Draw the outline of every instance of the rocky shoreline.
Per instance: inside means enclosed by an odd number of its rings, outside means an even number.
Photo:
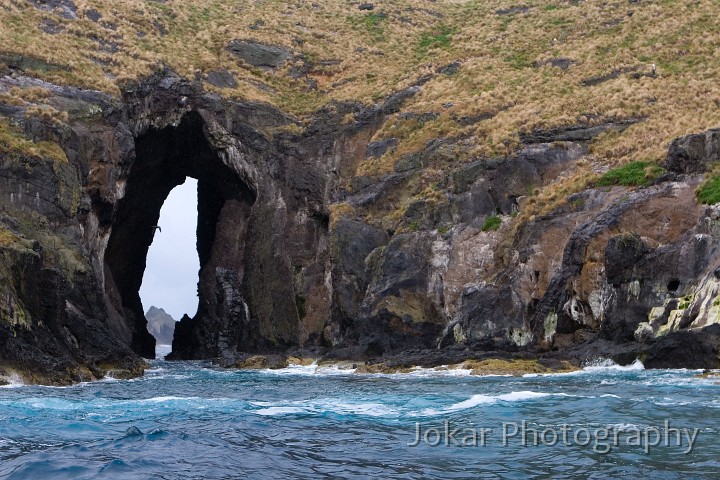
[[[522,144],[513,155],[453,163],[463,138],[438,138],[395,164],[391,173],[359,174],[360,164],[392,147],[392,142],[374,138],[382,125],[422,90],[422,82],[371,105],[338,102],[301,120],[265,104],[226,100],[167,70],[125,87],[122,98],[47,83],[11,69],[0,76],[0,90],[41,88],[48,92],[43,101],[68,114],[65,121],[25,115],[29,105],[0,105],[4,129],[20,139],[4,151],[0,187],[0,362],[7,376],[21,375],[31,383],[61,384],[102,378],[110,372],[120,377],[139,376],[155,350],[138,292],[159,210],[168,193],[188,176],[199,179],[198,252],[201,264],[198,313],[177,323],[170,360],[215,359],[222,365],[243,364],[248,354],[295,355],[294,351],[317,352],[307,357],[362,363],[368,371],[457,364],[494,359],[528,361],[550,369],[605,356],[625,365],[639,357],[648,368],[717,368],[720,321],[720,208],[699,203],[695,192],[720,159],[720,130],[711,130],[679,138],[669,146],[666,162],[640,186],[581,184],[575,192],[540,206],[537,191],[549,191],[592,159],[588,146],[597,135],[620,132],[644,120],[637,117],[522,134]],[[42,152],[23,150],[27,144],[57,146]],[[442,180],[428,183],[428,171],[443,172]]]
[[[362,373],[409,373],[418,368],[435,369],[459,369],[472,370],[472,375],[520,375],[530,373],[564,373],[578,370],[601,359],[607,359],[621,366],[627,366],[639,361],[647,368],[654,369],[680,368],[713,370],[718,368],[716,347],[720,342],[720,326],[704,329],[700,334],[683,332],[639,345],[631,344],[622,345],[599,339],[588,341],[566,351],[559,350],[542,352],[525,350],[505,351],[495,351],[463,346],[430,350],[411,350],[391,356],[368,359],[340,358],[333,353],[315,350],[293,349],[285,354],[260,354],[246,353],[227,358],[214,359],[212,363],[223,368],[244,370],[281,369],[293,366],[307,366],[314,365],[320,368],[334,367]]]

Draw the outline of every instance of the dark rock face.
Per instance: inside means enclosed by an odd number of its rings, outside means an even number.
[[[626,67],[615,69],[608,73],[603,75],[588,78],[583,80],[581,83],[584,86],[594,86],[617,78],[624,74],[629,73],[636,72],[638,69],[638,67],[633,66],[629,67]]]
[[[252,66],[261,67],[276,68],[282,66],[290,56],[290,52],[286,49],[278,46],[268,45],[252,41],[240,40],[234,40],[227,47],[230,52],[239,58]]]
[[[333,313],[334,322],[325,327],[323,334],[326,342],[332,347],[343,341],[348,331],[354,329],[356,320],[360,317],[360,311],[364,297],[371,279],[372,270],[368,262],[371,253],[387,244],[389,240],[387,234],[383,231],[359,221],[346,219],[342,219],[337,222],[333,230],[332,244],[335,251],[331,253],[334,265],[332,273],[333,284],[338,286],[333,289],[334,303]]]
[[[77,15],[77,8],[72,0],[29,0],[28,3],[32,4],[35,8],[52,13],[57,12],[63,17],[67,19],[75,19]]]
[[[392,147],[393,141],[370,143],[387,115],[397,114],[421,86],[401,91],[375,107],[337,103],[313,115],[302,133],[292,133],[301,122],[267,105],[229,101],[203,91],[201,85],[165,72],[126,88],[119,103],[100,94],[44,84],[56,102],[74,113],[73,120],[61,127],[25,117],[20,108],[2,110],[30,139],[58,141],[68,161],[4,154],[0,187],[0,367],[20,371],[34,381],[61,383],[100,377],[113,368],[139,375],[144,365],[139,356],[153,357],[155,344],[138,293],[160,208],[170,191],[190,176],[198,180],[199,309],[193,318],[186,316],[175,327],[171,359],[214,359],[223,365],[242,365],[258,353],[278,355],[300,351],[337,358],[370,360],[389,356],[425,364],[491,355],[547,355],[578,360],[603,355],[630,362],[639,356],[650,366],[717,366],[717,325],[720,321],[719,243],[720,209],[696,204],[695,189],[703,177],[690,174],[718,161],[716,130],[674,141],[668,157],[670,173],[646,189],[586,189],[551,210],[515,223],[535,191],[570,171],[588,151],[587,142],[602,131],[624,129],[636,120],[533,132],[521,136],[525,145],[511,156],[454,164],[454,140],[438,139],[394,164],[394,171],[378,177],[355,177],[359,163]],[[391,227],[372,221],[370,213],[387,212],[430,166],[448,165],[431,198],[412,198]],[[39,85],[38,79],[2,77],[7,87]],[[500,218],[499,230],[483,228],[491,215]]]
[[[63,31],[64,27],[56,22],[50,19],[46,19],[38,25],[39,29],[46,33],[51,34],[57,34]]]
[[[102,14],[97,10],[93,8],[92,8],[85,11],[85,16],[93,22],[97,22],[102,18]]]
[[[394,113],[398,112],[406,100],[416,95],[420,90],[420,86],[413,86],[392,95],[387,99],[382,106],[382,111],[387,114]]]
[[[651,346],[643,358],[643,362],[647,368],[685,368],[696,369],[700,368],[711,369],[717,368],[720,360],[720,325],[716,324],[699,331],[684,331],[662,338]]]
[[[231,73],[226,70],[222,70],[220,71],[212,71],[208,73],[207,78],[207,82],[219,88],[232,88],[237,86],[237,82]]]
[[[386,153],[389,150],[393,148],[397,145],[397,139],[393,138],[382,140],[368,144],[367,151],[367,157],[380,157]]]
[[[716,129],[705,132],[691,135],[677,139],[671,143],[665,163],[664,167],[671,171],[678,173],[702,173],[706,171],[710,163],[714,163],[720,161],[720,129]]]
[[[546,130],[540,130],[525,134],[521,134],[521,140],[526,144],[545,143],[559,141],[566,141],[579,142],[588,141],[607,131],[621,131],[636,123],[642,119],[631,118],[621,121],[613,122],[596,125],[580,125],[568,127],[562,127]]]
[[[536,62],[534,66],[536,67],[540,67],[543,65],[549,65],[553,67],[556,67],[562,70],[566,70],[576,63],[574,60],[567,58],[561,57],[553,58],[541,63],[542,62]]]

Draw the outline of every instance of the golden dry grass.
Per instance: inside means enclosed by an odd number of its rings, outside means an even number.
[[[330,226],[334,227],[341,218],[350,217],[355,213],[354,208],[350,204],[346,203],[338,203],[330,206]]]
[[[720,125],[720,30],[716,26],[720,5],[715,0],[660,0],[633,4],[623,0],[588,0],[578,3],[561,0],[522,2],[515,0],[377,0],[373,12],[360,12],[356,3],[339,0],[318,2],[266,0],[170,0],[166,2],[77,0],[77,19],[67,20],[18,0],[0,0],[0,52],[29,55],[63,67],[33,72],[44,79],[118,94],[124,81],[148,74],[165,64],[187,78],[203,78],[212,70],[227,69],[239,81],[235,88],[206,87],[227,97],[266,101],[300,117],[332,101],[375,102],[426,75],[435,75],[405,107],[406,112],[438,114],[436,119],[420,122],[394,115],[384,125],[375,138],[397,137],[399,146],[381,159],[371,159],[359,167],[358,174],[386,174],[399,157],[421,150],[429,140],[442,137],[468,138],[454,154],[458,163],[472,158],[509,154],[519,146],[519,132],[578,123],[593,124],[626,117],[647,118],[623,132],[603,135],[591,144],[592,159],[607,166],[662,159],[672,138]],[[231,39],[249,39],[284,46],[293,53],[289,63],[274,72],[255,68],[238,61],[225,48]],[[64,29],[58,34],[47,34],[37,27],[50,18]],[[621,70],[617,77],[587,87],[583,81]],[[441,67],[457,60],[462,65],[456,73],[437,73]],[[290,71],[309,64],[307,78],[292,79]],[[496,11],[526,4],[528,11],[499,15]],[[552,66],[551,59],[571,59],[568,69]],[[493,116],[461,126],[462,117]],[[86,16],[94,8],[103,16],[97,23]],[[652,63],[657,64],[657,76],[650,75]],[[317,89],[309,88],[308,79],[317,83]]]
[[[27,140],[19,129],[4,119],[0,119],[0,154],[6,155],[10,157],[21,155],[39,159],[55,161],[64,163],[68,161],[66,154],[59,145],[53,142],[45,141],[34,142]]]

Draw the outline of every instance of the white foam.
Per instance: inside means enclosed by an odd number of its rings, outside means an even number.
[[[146,375],[152,373],[158,373],[166,371],[166,369],[162,367],[156,367],[154,368],[146,369],[144,372]]]
[[[255,372],[268,375],[291,375],[314,376],[328,376],[349,375],[354,373],[356,369],[338,365],[329,365],[319,366],[316,361],[309,365],[291,365],[287,367],[279,369],[260,369]]]
[[[399,416],[398,411],[386,405],[374,402],[369,403],[359,402],[347,402],[332,398],[307,401],[291,402],[284,404],[274,404],[270,402],[256,401],[248,402],[251,406],[264,407],[259,409],[250,411],[255,414],[268,416],[287,415],[300,413],[314,415],[318,415],[326,413],[333,413],[341,415],[352,415],[389,418]]]
[[[349,375],[356,374],[356,368],[349,368],[343,365],[329,365],[319,366],[315,363],[307,366],[293,365],[280,369],[265,369],[257,370],[258,373],[273,375],[297,375],[320,376],[330,376]],[[358,373],[358,375],[369,376],[400,378],[437,377],[462,377],[471,375],[472,369],[449,368],[446,364],[435,368],[413,367],[411,371],[400,373]],[[500,375],[486,375],[489,376],[502,376]]]
[[[385,418],[394,417],[398,415],[397,411],[385,405],[377,403],[340,403],[336,404],[326,404],[321,406],[336,413],[376,417],[381,417]]]
[[[521,376],[524,378],[529,378],[541,376],[573,376],[589,374],[629,371],[641,371],[646,369],[638,358],[631,365],[622,366],[609,359],[601,358],[592,361],[586,362],[583,366],[582,370],[578,370],[569,372],[549,373],[545,373],[539,374],[535,373],[525,374]],[[601,384],[613,384],[615,383],[607,380],[602,380]]]
[[[314,373],[317,375],[334,376],[354,374],[356,369],[352,368],[346,368],[341,366],[335,365],[328,366],[323,366],[317,367]]]
[[[193,401],[201,399],[199,397],[190,397],[168,396],[159,396],[140,400],[140,402],[151,403],[164,403],[174,401]]]
[[[150,380],[154,381],[167,379],[180,380],[191,378],[191,375],[177,374],[160,374],[158,375],[144,375],[146,376],[125,380],[117,380],[115,381],[135,382],[150,381]]]
[[[612,360],[608,358],[600,358],[596,358],[596,359],[585,362],[584,367],[588,368],[597,367],[613,367],[619,365]]]
[[[637,358],[631,365],[622,366],[609,359],[600,358],[589,362],[585,364],[583,371],[592,372],[612,370],[617,371],[637,371],[644,370],[645,368],[641,361]]]
[[[68,400],[57,397],[30,397],[16,400],[7,399],[0,402],[2,405],[21,405],[28,406],[34,409],[53,410],[76,410],[81,408],[81,404]]]
[[[669,407],[672,406],[686,406],[691,404],[691,402],[652,402],[657,406]]]
[[[315,361],[313,364],[305,366],[303,365],[291,365],[287,367],[280,369],[263,369],[257,371],[265,374],[284,375],[313,375],[317,374],[318,367]]]
[[[472,369],[449,368],[446,364],[435,368],[414,367],[412,371],[405,373],[379,374],[382,375],[402,378],[403,377],[462,377],[471,375]]]
[[[497,396],[498,399],[504,401],[508,402],[521,401],[552,396],[554,395],[567,396],[567,394],[557,393],[547,393],[539,392],[523,391],[518,392],[510,392],[512,393]]]
[[[455,404],[448,408],[449,411],[463,410],[475,407],[479,405],[495,403],[497,399],[497,397],[487,395],[479,394],[478,395],[474,395],[470,398],[464,401]]]
[[[9,383],[0,387],[1,388],[16,388],[21,387],[26,385],[22,380],[22,378],[17,374],[13,373],[8,376],[4,379]]]
[[[571,395],[564,393],[554,393],[523,391],[507,393],[506,394],[494,395],[478,394],[474,395],[468,399],[454,404],[446,408],[442,409],[428,408],[419,413],[422,416],[435,416],[474,408],[483,405],[492,405],[499,401],[504,402],[517,402],[530,400],[552,396],[575,397],[575,395]]]
[[[298,407],[281,407],[271,407],[265,408],[258,410],[253,411],[254,414],[265,416],[274,416],[301,413],[305,412],[305,409]]]

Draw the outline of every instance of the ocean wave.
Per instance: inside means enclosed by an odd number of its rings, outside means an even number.
[[[618,364],[611,359],[603,358],[600,358],[587,362],[583,366],[583,371],[587,371],[591,372],[612,370],[621,371],[635,371],[646,370],[643,364],[638,358],[631,364],[623,366]]]
[[[349,402],[336,399],[320,399],[322,400],[291,402],[283,404],[274,404],[270,402],[248,402],[254,406],[264,407],[256,410],[248,410],[254,414],[264,416],[270,416],[293,415],[301,414],[306,415],[318,415],[329,414],[387,418],[391,418],[399,416],[400,412],[396,409],[390,406],[375,402]]]
[[[16,388],[26,386],[22,379],[19,375],[15,374],[11,374],[4,379],[9,383],[4,385],[0,386],[0,388]]]
[[[670,406],[684,406],[691,405],[694,403],[690,401],[655,401],[651,400],[651,404],[652,403],[657,406],[665,407]]]
[[[643,363],[637,358],[632,364],[626,365],[620,365],[610,359],[604,358],[599,358],[584,363],[581,370],[566,372],[554,373],[532,374],[526,374],[522,376],[526,378],[540,376],[574,376],[592,374],[601,374],[627,372],[637,372],[645,370]],[[613,385],[615,381],[603,379],[601,383]]]
[[[132,379],[124,380],[115,380],[117,381],[136,382],[164,380],[172,379],[173,380],[184,380],[192,378],[191,375],[181,374],[161,374],[157,375],[147,375],[144,377],[140,377]]]
[[[479,395],[474,395],[470,398],[461,402],[454,404],[446,409],[446,411],[455,411],[464,410],[476,407],[477,405],[496,403],[497,397],[481,394],[477,394]]]
[[[398,416],[399,412],[395,409],[383,404],[377,403],[338,403],[331,406],[332,410],[337,413],[364,416],[388,418]]]
[[[18,408],[26,408],[38,410],[77,410],[83,408],[83,403],[56,397],[27,397],[19,399],[5,399],[0,401],[0,405],[5,406]]]
[[[483,394],[477,394],[463,401],[454,404],[445,408],[428,408],[420,412],[420,416],[436,416],[471,409],[483,405],[492,405],[501,402],[509,403],[526,401],[555,396],[560,397],[577,397],[576,395],[572,395],[560,392],[544,392],[522,391],[514,391],[506,394],[491,395]]]
[[[224,410],[245,408],[248,404],[242,400],[222,397],[208,398],[196,396],[159,396],[142,399],[85,399],[81,400],[69,399],[53,396],[39,397],[33,396],[16,399],[6,399],[0,400],[0,406],[24,409],[32,411],[84,411],[88,417],[107,417],[130,412],[173,409],[177,410],[220,409]]]
[[[194,397],[166,396],[158,396],[145,399],[137,400],[138,403],[163,403],[183,401],[211,400],[209,399],[203,399],[200,397]],[[214,400],[221,400],[219,399],[211,399]]]
[[[572,396],[565,393],[547,393],[541,392],[523,391],[518,392],[510,392],[512,393],[497,396],[497,399],[508,402],[521,401],[534,399],[552,396],[565,396],[567,397]]]
[[[253,411],[253,413],[259,415],[264,416],[268,416],[287,415],[292,414],[307,413],[306,409],[299,407],[269,407],[258,410]]]

